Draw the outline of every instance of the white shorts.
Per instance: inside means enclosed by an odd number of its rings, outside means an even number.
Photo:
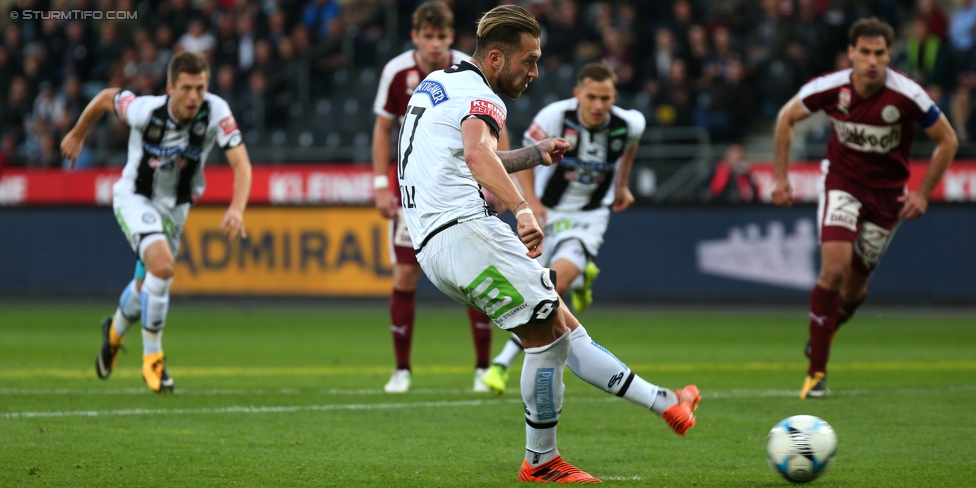
[[[527,250],[510,227],[496,217],[483,217],[457,224],[440,232],[430,239],[418,257],[422,269],[435,286],[456,301],[486,313],[501,329],[510,329],[529,323],[545,322],[558,310],[558,297],[548,269],[526,255]]]
[[[116,194],[113,199],[113,210],[123,232],[126,236],[134,253],[139,257],[139,247],[143,238],[152,234],[160,234],[164,235],[174,256],[177,254],[182,232],[189,209],[189,203],[179,205],[174,208],[164,207],[140,194]]]
[[[558,258],[567,259],[575,264],[579,268],[580,272],[584,271],[587,260],[595,259],[602,244],[609,220],[610,211],[606,208],[589,211],[565,212],[553,210],[548,210],[543,249],[543,253],[539,259],[543,266],[551,266]],[[579,256],[578,248],[567,247],[563,244],[571,240],[575,240],[581,243],[586,255]]]

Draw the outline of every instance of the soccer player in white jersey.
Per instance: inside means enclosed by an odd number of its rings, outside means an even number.
[[[613,106],[617,95],[615,87],[616,75],[607,63],[591,63],[582,67],[578,74],[573,98],[552,103],[538,113],[524,136],[524,146],[530,146],[550,136],[560,136],[571,144],[562,161],[551,166],[540,166],[517,173],[529,207],[544,226],[547,244],[539,260],[543,266],[550,267],[557,273],[556,290],[561,297],[570,292],[574,310],[582,313],[592,302],[591,285],[599,271],[593,262],[603,241],[611,210],[621,212],[635,201],[627,185],[631,168],[646,124],[641,112]],[[490,370],[482,377],[483,383],[496,395],[504,392],[508,377],[508,367],[522,350],[520,341],[514,335],[493,360]]]
[[[409,99],[417,85],[432,71],[443,69],[470,57],[466,54],[449,49],[454,39],[454,14],[444,2],[436,0],[422,3],[413,13],[411,39],[416,47],[390,60],[383,69],[374,105],[375,119],[372,150],[375,179],[375,197],[377,210],[384,217],[390,219],[391,256],[394,262],[393,279],[394,283],[390,303],[391,329],[397,366],[383,389],[389,393],[402,393],[408,391],[412,383],[411,354],[415,315],[415,291],[421,272],[398,200],[399,192],[391,192],[390,181],[397,181],[395,166],[390,165],[392,141],[391,133],[395,123],[401,123],[405,115]],[[480,311],[468,307],[468,314],[475,346],[476,360],[473,387],[475,391],[486,392],[487,388],[481,379],[489,366],[491,350],[492,327],[490,318]],[[504,131],[498,147],[508,150],[508,134]]]
[[[169,288],[173,278],[176,254],[185,220],[192,202],[204,192],[203,166],[210,151],[215,144],[223,150],[234,173],[233,198],[221,222],[221,228],[232,238],[246,238],[243,215],[251,188],[251,166],[239,129],[226,101],[207,91],[210,70],[205,59],[196,53],[184,52],[173,56],[168,68],[167,96],[136,96],[130,91],[113,88],[102,90],[86,107],[77,124],[61,142],[62,153],[73,164],[82,148],[87,131],[105,112],[111,110],[131,127],[127,162],[120,180],[114,185],[113,208],[121,229],[141,263],[145,263],[145,279],[140,283],[138,269],[136,278],[126,287],[115,315],[102,323],[103,345],[96,359],[96,372],[100,378],[107,379],[115,366],[118,352],[129,325],[141,316],[143,344],[143,379],[153,392],[172,391],[175,385],[165,368],[162,338],[169,302]]]
[[[570,145],[563,139],[546,138],[527,148],[497,153],[497,137],[506,120],[506,107],[496,92],[516,99],[538,75],[541,30],[535,18],[522,7],[506,5],[493,8],[478,22],[476,51],[471,60],[431,74],[414,90],[399,137],[398,174],[402,205],[421,268],[439,289],[457,301],[486,312],[498,327],[514,332],[525,346],[521,383],[526,425],[526,449],[518,480],[541,482],[600,482],[562,459],[556,445],[556,426],[563,406],[563,373],[566,365],[584,381],[662,415],[674,431],[683,435],[695,422],[693,411],[701,398],[695,385],[674,391],[648,383],[595,342],[558,297],[550,272],[535,260],[543,251],[543,230],[508,174],[558,162]],[[493,215],[482,194],[482,187],[496,195],[517,216],[517,233]]]

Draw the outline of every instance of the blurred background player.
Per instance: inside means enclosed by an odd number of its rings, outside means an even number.
[[[519,481],[569,483],[601,482],[562,459],[556,444],[556,427],[561,413],[564,393],[563,372],[567,365],[582,380],[661,415],[675,432],[682,435],[695,424],[694,410],[701,398],[695,385],[674,391],[648,383],[594,341],[560,300],[550,277],[551,272],[534,259],[543,252],[543,230],[508,174],[560,161],[570,145],[565,139],[546,138],[516,151],[497,151],[497,141],[508,113],[498,93],[516,100],[538,74],[541,29],[535,18],[520,6],[504,5],[487,12],[478,23],[477,46],[473,58],[433,73],[419,85],[410,99],[398,150],[398,176],[402,191],[402,205],[419,261],[425,273],[440,290],[458,302],[485,310],[499,327],[515,333],[526,347],[521,383],[526,429],[525,457],[518,475]],[[512,210],[517,220],[517,235],[490,211],[481,189],[486,187]]]
[[[540,166],[517,173],[526,201],[545,229],[546,245],[539,259],[542,266],[549,267],[556,272],[556,291],[563,298],[569,291],[576,313],[585,311],[592,303],[592,283],[599,271],[594,262],[606,231],[611,211],[622,212],[635,201],[628,187],[629,176],[645,125],[645,118],[640,112],[615,106],[617,76],[609,65],[603,62],[586,64],[578,71],[574,97],[549,104],[537,114],[524,136],[524,146],[529,147],[548,137],[562,137],[571,145],[562,161],[553,166]],[[508,376],[508,366],[523,349],[517,337],[512,336],[481,381],[497,395],[504,391]]]
[[[786,172],[795,123],[822,109],[830,118],[834,128],[823,164],[824,179],[818,207],[822,260],[819,279],[810,296],[808,356],[811,362],[799,398],[823,398],[826,394],[826,369],[831,343],[839,327],[850,319],[866,297],[868,281],[901,221],[916,219],[924,214],[933,191],[954,157],[958,146],[957,138],[947,119],[922,87],[902,73],[888,68],[894,33],[889,25],[875,18],[858,20],[850,29],[848,55],[853,67],[817,78],[807,83],[780,111],[775,130],[775,187],[772,194],[775,205],[790,206],[793,192]],[[937,143],[929,167],[919,188],[910,192],[905,188],[909,173],[908,161],[916,123]]]
[[[143,378],[152,391],[173,391],[174,383],[166,371],[161,341],[169,303],[169,289],[173,279],[176,255],[185,221],[192,201],[202,195],[205,185],[203,170],[208,154],[215,144],[223,149],[235,176],[232,201],[221,222],[221,228],[232,238],[246,238],[243,216],[251,186],[251,166],[239,129],[228,105],[224,100],[208,92],[209,66],[203,57],[195,53],[183,52],[174,56],[167,67],[167,96],[135,96],[132,92],[115,88],[104,89],[88,104],[75,127],[67,134],[61,144],[62,154],[73,163],[81,151],[86,133],[105,111],[111,110],[130,127],[128,160],[121,178],[114,186],[113,208],[120,226],[141,264],[145,263],[144,281],[139,279],[141,273],[137,264],[136,277],[123,292],[117,313],[102,323],[103,345],[96,359],[96,372],[100,378],[107,379],[113,370],[128,326],[141,314],[143,345]]]
[[[416,258],[399,202],[399,188],[390,188],[390,181],[396,181],[396,170],[389,165],[392,145],[391,134],[395,120],[399,126],[404,117],[409,99],[417,85],[432,71],[444,69],[470,57],[466,54],[450,49],[454,39],[454,14],[444,2],[437,0],[421,4],[412,15],[411,39],[416,47],[390,60],[383,69],[374,105],[375,121],[372,146],[375,183],[376,207],[382,216],[391,219],[390,234],[392,251],[394,288],[390,299],[391,326],[397,366],[384,388],[387,393],[401,393],[409,390],[411,383],[411,352],[415,315],[415,292],[421,270]],[[468,313],[475,345],[476,361],[473,389],[480,392],[488,391],[481,378],[488,368],[491,351],[492,327],[490,317],[469,307]],[[507,136],[500,146],[508,150]]]

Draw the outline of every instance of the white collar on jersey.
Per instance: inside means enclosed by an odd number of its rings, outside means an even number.
[[[581,112],[581,108],[578,103],[576,111],[579,122],[582,127],[589,131],[596,131],[605,129],[608,127],[612,117],[612,105],[610,111],[609,111],[605,120],[599,127],[593,128],[588,127],[583,120],[583,117]]]

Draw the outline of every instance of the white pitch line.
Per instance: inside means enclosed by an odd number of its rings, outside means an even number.
[[[214,414],[237,413],[289,413],[302,411],[373,410],[418,408],[469,407],[517,403],[521,402],[520,398],[513,397],[505,399],[485,399],[450,401],[369,404],[347,404],[292,406],[236,406],[216,408],[177,409],[136,409],[14,412],[0,413],[0,418],[82,417],[148,415]],[[976,392],[976,385],[957,385],[958,386],[905,388],[842,390],[830,393],[837,396],[856,396],[877,394],[935,392]],[[792,397],[799,393],[794,390],[746,390],[740,389],[705,393],[701,396],[706,399],[739,399],[773,397]],[[618,401],[615,396],[567,398],[567,403],[585,403]],[[463,391],[470,394],[466,390],[430,390],[439,393]],[[346,390],[360,392],[365,390]]]

